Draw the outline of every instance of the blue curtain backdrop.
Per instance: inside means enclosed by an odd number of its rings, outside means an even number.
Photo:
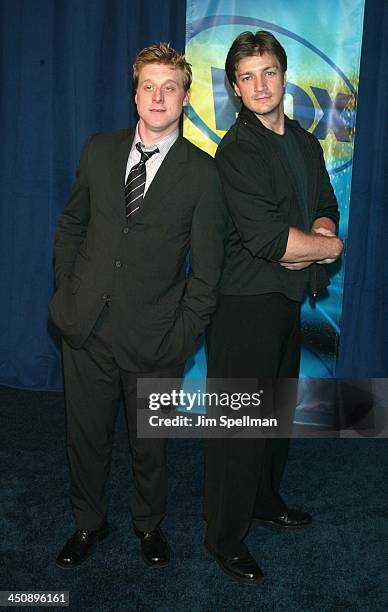
[[[59,349],[47,326],[47,305],[53,290],[52,245],[56,224],[70,190],[82,143],[90,132],[111,130],[133,124],[135,116],[130,68],[133,57],[140,48],[157,41],[168,40],[181,51],[185,47],[185,2],[178,0],[163,1],[151,0],[0,0],[1,72],[0,123],[1,127],[0,164],[0,260],[2,295],[0,310],[0,384],[37,389],[58,390],[62,387]],[[387,24],[387,8],[382,0],[367,0],[366,8],[350,219],[350,231],[339,364],[339,374],[346,376],[388,376],[387,273],[384,240],[388,224],[384,201],[383,184],[387,105],[387,42],[383,34]]]
[[[2,292],[0,322],[0,384],[38,389],[58,390],[62,388],[59,348],[47,330],[47,305],[53,290],[52,249],[55,228],[74,179],[82,143],[91,132],[123,128],[135,122],[131,69],[133,57],[139,49],[154,42],[166,39],[183,52],[185,43],[185,2],[160,0],[0,0],[1,56],[1,72],[2,94],[0,100],[1,143],[0,178],[1,217],[0,221],[1,277]]]
[[[388,50],[388,3],[383,0],[366,0],[363,41],[360,72],[361,77],[359,90],[350,209],[349,237],[347,248],[347,264],[344,288],[344,297],[339,356],[336,373],[338,377],[388,377],[388,261],[386,247],[388,240],[388,204],[386,190],[388,183],[387,160],[385,151],[388,140],[388,68],[387,64]]]

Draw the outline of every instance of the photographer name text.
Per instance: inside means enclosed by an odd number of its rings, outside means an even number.
[[[182,415],[178,415],[171,418],[157,415],[151,415],[148,420],[150,427],[166,427],[170,428],[193,427],[209,428],[214,427],[224,427],[228,429],[235,427],[278,427],[278,420],[274,418],[255,418],[245,415],[239,418],[234,418],[222,415],[217,418],[211,418],[204,415],[196,415],[196,418]]]

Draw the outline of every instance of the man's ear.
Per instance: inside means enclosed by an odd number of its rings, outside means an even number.
[[[241,97],[241,93],[239,88],[235,82],[233,84],[233,88],[236,96]]]
[[[189,104],[190,96],[190,90],[188,90],[185,94],[183,100],[183,106],[187,106]]]
[[[285,90],[287,83],[287,73],[286,70],[283,74],[283,86]]]
[[[137,104],[137,92],[136,90],[134,99],[136,106]]]

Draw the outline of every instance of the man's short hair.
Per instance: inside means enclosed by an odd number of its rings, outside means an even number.
[[[233,42],[228,52],[225,64],[225,71],[231,87],[236,82],[236,78],[235,74],[239,63],[243,58],[269,53],[274,55],[278,60],[283,74],[287,69],[287,56],[285,50],[279,42],[270,32],[264,31],[258,31],[254,33],[250,31],[244,31]]]
[[[161,43],[149,46],[141,50],[137,55],[133,64],[133,76],[135,89],[137,89],[140,70],[147,64],[156,63],[161,63],[169,65],[177,69],[182,70],[183,76],[183,86],[186,93],[190,88],[192,80],[192,73],[190,64],[186,60],[184,56],[171,47],[168,42],[159,42]]]

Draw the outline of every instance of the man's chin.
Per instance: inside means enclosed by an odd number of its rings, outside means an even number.
[[[279,111],[282,107],[282,105],[280,104],[273,104],[268,103],[270,104],[265,104],[255,105],[255,107],[250,109],[257,115],[261,115],[263,116],[275,113],[279,108]]]
[[[148,126],[148,130],[156,133],[163,132],[169,129],[170,127],[169,123],[168,125],[164,124],[153,123]]]
[[[161,116],[159,121],[156,117],[151,117],[151,118],[147,116],[147,118],[140,118],[140,128],[144,127],[145,130],[158,134],[166,132],[167,133],[174,131],[175,127],[178,127],[179,123],[179,119],[170,118],[168,121],[166,117],[162,118]]]
[[[149,129],[153,131],[163,131],[170,128],[170,126],[174,124],[174,120],[167,120],[165,116],[151,116],[149,120],[145,122],[145,124],[148,128]]]
[[[275,105],[269,101],[265,101],[265,102],[256,103],[255,106],[255,112],[263,114],[264,113],[272,112],[276,107],[276,105]]]

